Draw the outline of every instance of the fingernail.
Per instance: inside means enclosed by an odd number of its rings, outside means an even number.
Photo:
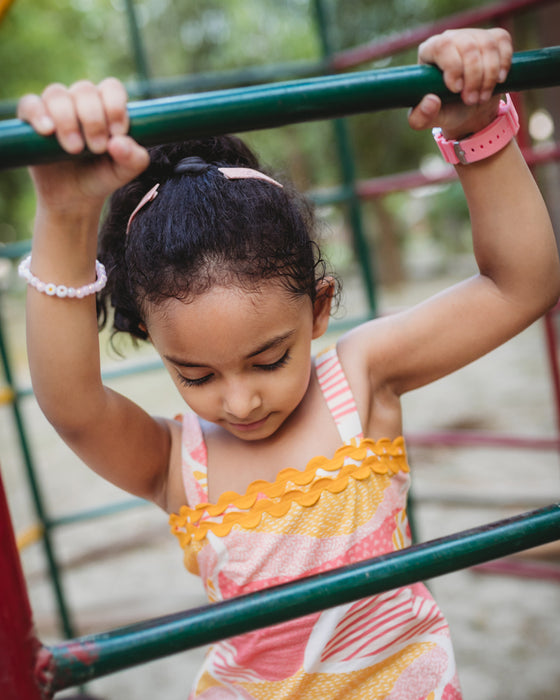
[[[478,104],[479,100],[479,95],[477,92],[473,92],[466,95],[464,100],[466,104],[470,105],[474,105]]]
[[[459,79],[455,82],[454,86],[454,90],[459,93],[463,90],[464,84],[464,83],[463,79]]]
[[[99,154],[105,152],[107,144],[106,138],[102,137],[97,137],[89,140],[89,149],[92,153]]]
[[[46,115],[41,117],[38,123],[38,129],[43,132],[49,132],[53,131],[55,127],[54,123],[50,117]]]
[[[431,115],[433,111],[433,107],[439,103],[438,99],[435,95],[428,94],[423,99],[420,104],[420,110],[426,114]]]
[[[69,151],[76,152],[80,152],[84,147],[84,143],[82,138],[80,134],[74,132],[66,135],[66,146]]]
[[[113,136],[118,136],[127,134],[127,129],[125,123],[118,121],[120,122],[115,122],[110,125],[110,134]]]
[[[503,69],[499,71],[498,82],[502,83],[506,80],[508,73],[506,69]]]

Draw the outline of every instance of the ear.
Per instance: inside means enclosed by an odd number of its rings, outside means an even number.
[[[335,290],[335,280],[331,277],[325,277],[318,282],[316,288],[316,296],[313,308],[313,333],[312,338],[315,339],[323,335],[327,330],[330,317],[332,302]]]

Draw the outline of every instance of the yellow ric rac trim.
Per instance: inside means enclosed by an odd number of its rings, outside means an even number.
[[[347,487],[349,480],[366,480],[372,473],[387,476],[409,471],[403,437],[391,440],[384,438],[376,441],[367,438],[341,446],[331,459],[321,456],[311,459],[303,471],[292,468],[282,470],[273,482],[262,480],[253,481],[243,495],[233,491],[223,492],[216,504],[202,503],[193,508],[183,505],[178,514],[171,514],[169,521],[172,533],[178,537],[183,548],[193,540],[201,541],[210,529],[217,536],[226,536],[234,525],[239,525],[246,529],[254,529],[259,525],[264,513],[280,518],[288,512],[294,502],[306,507],[313,506],[324,491],[339,493]],[[332,476],[323,474],[319,472],[333,472]],[[310,485],[308,491],[301,488]],[[345,464],[346,458],[353,461]],[[210,519],[221,517],[218,521]]]

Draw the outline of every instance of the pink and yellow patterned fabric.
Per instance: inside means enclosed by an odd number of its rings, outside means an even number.
[[[323,393],[344,442],[332,457],[315,457],[302,469],[283,469],[274,482],[254,481],[244,494],[224,492],[216,504],[208,503],[206,480],[206,449],[198,419],[191,414],[183,417],[183,475],[188,505],[170,517],[170,524],[183,549],[186,568],[202,577],[210,601],[224,600],[410,546],[410,535],[406,513],[409,472],[403,438],[374,441],[363,437],[355,403],[334,347],[318,356],[315,368]],[[219,642],[210,648],[190,695],[191,700],[259,699],[340,700],[457,700],[461,698],[447,623],[425,586],[416,584]]]

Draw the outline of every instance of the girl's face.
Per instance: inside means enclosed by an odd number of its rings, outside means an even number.
[[[249,293],[237,288],[216,287],[187,303],[174,299],[150,308],[147,315],[147,327],[150,337],[185,401],[198,416],[220,426],[238,438],[250,441],[264,439],[274,434],[302,400],[309,385],[311,366],[310,341],[326,331],[330,309],[330,293],[320,294],[314,308],[309,297],[294,298],[275,281],[263,283],[256,292]]]

